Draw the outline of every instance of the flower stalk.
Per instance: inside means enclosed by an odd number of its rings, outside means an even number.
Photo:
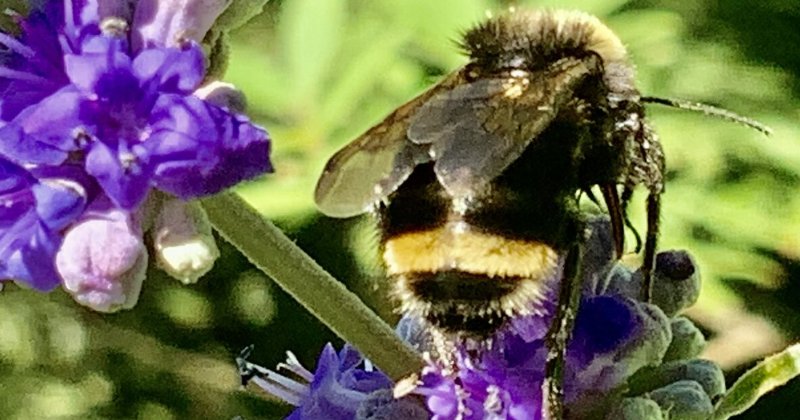
[[[270,277],[288,293],[342,339],[355,347],[392,379],[396,381],[422,369],[424,362],[421,356],[395,334],[394,330],[365,305],[359,298],[328,273],[281,231],[235,193],[225,192],[202,200],[202,204],[216,230],[228,241],[236,247],[258,268]]]

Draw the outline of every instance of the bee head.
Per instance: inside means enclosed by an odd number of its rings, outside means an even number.
[[[620,39],[606,26],[595,17],[582,12],[559,10],[539,10],[537,11],[511,11],[491,18],[477,25],[465,33],[460,44],[461,49],[470,57],[473,69],[481,73],[494,73],[506,70],[520,69],[533,72],[542,70],[561,59],[566,57],[581,58],[591,54],[599,56],[608,74],[607,78],[622,78],[625,85],[633,86],[633,68],[628,62],[627,53]],[[620,81],[607,80],[608,85],[619,84]]]

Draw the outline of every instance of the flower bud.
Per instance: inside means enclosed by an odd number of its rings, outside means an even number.
[[[608,295],[619,295],[634,299],[640,299],[642,295],[641,292],[641,276],[635,276],[631,269],[622,264],[614,265],[609,274],[607,283],[601,294]]]
[[[689,380],[681,380],[649,393],[649,397],[659,405],[663,411],[669,411],[669,419],[680,420],[705,420],[709,418],[713,412],[713,406],[708,396],[697,382]]]
[[[216,80],[202,86],[196,90],[193,94],[198,97],[218,106],[229,109],[234,112],[243,113],[246,107],[246,99],[243,93],[232,84]]]
[[[156,261],[159,267],[171,276],[186,284],[194,283],[211,269],[220,254],[213,237],[207,215],[198,203],[169,198],[164,201],[156,218],[152,231]]]
[[[659,405],[649,398],[635,397],[637,398],[626,398],[622,400],[618,406],[614,408],[606,418],[609,420],[663,420],[664,417]]]
[[[705,338],[702,333],[690,320],[682,316],[671,319],[671,327],[673,339],[664,357],[664,361],[683,360],[689,359],[698,355],[704,348],[706,343]]]
[[[699,269],[693,258],[684,250],[660,252],[656,258],[656,266],[653,289],[653,302],[657,305],[669,316],[673,316],[683,309],[693,305],[699,296],[701,283]]]
[[[699,359],[669,362],[659,366],[651,367],[637,373],[636,377],[631,381],[629,391],[633,395],[660,388],[683,381],[691,381],[700,385],[704,393],[712,400],[722,395],[725,391],[725,380],[721,369],[711,361]]]
[[[573,383],[567,389],[567,398],[584,394],[583,390],[608,390],[613,389],[633,374],[644,367],[660,363],[671,340],[668,318],[655,306],[622,297],[596,296],[583,302],[577,318],[571,346],[579,350],[567,354],[577,372]]]
[[[652,282],[652,302],[664,311],[667,316],[673,316],[682,310],[692,305],[698,298],[701,284],[699,270],[694,260],[685,250],[672,250],[659,253],[656,257],[656,262]],[[607,288],[605,289],[604,294],[618,294],[635,299],[639,299],[643,296],[642,289],[643,276],[640,270],[629,274],[627,268],[617,265],[612,271]]]
[[[86,218],[72,226],[66,233],[62,244],[56,255],[56,268],[63,281],[63,286],[73,297],[79,303],[100,312],[112,312],[122,309],[132,308],[138,300],[142,282],[145,278],[147,263],[147,253],[138,224],[133,221],[130,214],[121,210],[114,209],[100,213],[90,213]]]

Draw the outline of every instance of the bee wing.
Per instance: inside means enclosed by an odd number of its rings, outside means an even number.
[[[457,197],[465,196],[500,175],[554,119],[562,107],[571,99],[576,88],[587,76],[601,73],[599,58],[593,55],[585,58],[564,58],[543,71],[500,78],[486,78],[459,85],[435,95],[416,111],[410,122],[408,136],[411,141],[420,145],[430,144],[430,155],[436,162],[434,169],[438,178],[449,193]]]
[[[430,145],[424,144],[417,144],[408,140],[407,135],[410,119],[422,105],[440,90],[449,88],[462,82],[461,72],[455,72],[437,85],[408,102],[390,114],[381,122],[337,152],[328,162],[317,184],[315,192],[315,202],[322,213],[332,217],[351,217],[365,212],[375,203],[385,198],[399,187],[407,179],[416,165],[431,161],[429,154]]]

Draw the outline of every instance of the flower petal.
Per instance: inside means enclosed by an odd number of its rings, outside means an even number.
[[[65,227],[78,218],[83,211],[87,203],[87,198],[85,190],[70,180],[54,179],[50,179],[33,186],[32,190],[37,203],[36,210],[43,223],[50,229],[57,231]]]
[[[33,190],[38,185],[35,180],[27,171],[11,162],[0,158],[0,229],[0,279],[16,280],[36,289],[45,291],[53,288],[60,282],[53,265],[53,257],[61,239],[43,223],[36,211],[36,196]]]
[[[0,152],[18,162],[29,164],[58,165],[66,159],[69,151],[78,151],[83,145],[81,140],[84,133],[80,130],[83,125],[80,112],[84,102],[81,94],[70,85],[52,94],[35,105],[29,107],[21,113],[10,123],[0,130],[4,144],[0,148]]]
[[[148,46],[173,46],[183,38],[189,38],[197,42],[201,41],[216,19],[231,2],[224,0],[139,0],[134,20],[134,37],[137,49]]]
[[[126,102],[135,100],[141,95],[139,91],[139,81],[133,73],[131,60],[125,52],[122,41],[115,38],[103,36],[97,36],[92,39],[97,45],[91,46],[99,52],[76,55],[66,55],[64,59],[66,72],[70,79],[71,83],[85,94],[90,96],[96,96],[104,100]]]
[[[188,43],[180,48],[164,48],[143,50],[134,60],[133,65],[134,71],[138,78],[154,84],[152,88],[164,93],[189,94],[199,86],[205,76],[205,68],[203,51],[197,43]]]
[[[150,180],[152,173],[147,157],[135,150],[121,152],[117,152],[100,142],[94,144],[86,158],[86,169],[88,173],[94,176],[107,195],[119,206],[124,209],[132,209],[137,207],[144,199],[150,188]]]
[[[154,109],[160,119],[153,126],[164,131],[158,135],[167,136],[164,132],[171,132],[168,137],[185,137],[195,139],[197,156],[194,160],[158,158],[159,163],[155,175],[155,184],[158,188],[185,199],[218,192],[239,182],[259,175],[272,169],[269,159],[269,140],[265,131],[249,122],[246,118],[228,112],[220,108],[193,97],[178,99],[174,97],[162,97]],[[153,149],[158,143],[148,143],[153,155],[165,156]]]

